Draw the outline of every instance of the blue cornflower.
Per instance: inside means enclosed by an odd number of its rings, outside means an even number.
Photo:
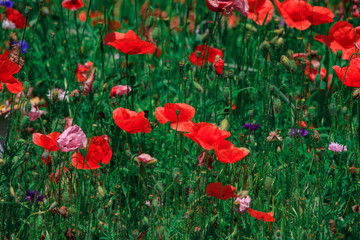
[[[6,8],[12,8],[13,4],[13,2],[9,0],[0,0],[0,6],[2,6]]]
[[[12,42],[12,44],[15,44],[19,46],[20,48],[21,46],[21,49],[22,53],[26,53],[28,48],[28,45],[26,41],[24,40],[19,41],[21,42]]]

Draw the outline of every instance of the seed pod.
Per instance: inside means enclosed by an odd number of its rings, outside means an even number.
[[[271,46],[269,42],[265,40],[266,41],[264,41],[260,44],[260,48],[263,52],[267,54],[271,49]]]
[[[227,131],[229,128],[229,123],[228,119],[223,119],[220,124],[220,127],[218,127],[222,130]]]
[[[193,84],[197,92],[198,91],[200,93],[204,93],[204,89],[203,88],[198,82],[194,81],[193,80]]]
[[[5,163],[4,159],[0,159],[0,167],[4,165],[5,165]]]
[[[161,181],[158,181],[155,185],[154,187],[156,192],[158,195],[162,195],[162,194],[164,190],[163,185]]]
[[[105,92],[107,88],[108,84],[106,83],[104,83],[103,86],[102,91]]]
[[[282,55],[280,59],[280,62],[281,64],[288,73],[290,73],[292,70],[292,65],[290,60],[284,55]]]
[[[282,37],[279,37],[275,43],[275,48],[278,52],[279,51],[283,48],[284,45],[284,41]]]

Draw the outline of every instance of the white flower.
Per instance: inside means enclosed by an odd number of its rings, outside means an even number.
[[[2,23],[2,27],[3,29],[14,30],[16,27],[14,23],[6,19],[4,19]]]

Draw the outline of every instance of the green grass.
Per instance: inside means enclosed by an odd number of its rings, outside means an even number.
[[[162,51],[161,55],[138,55],[128,56],[109,46],[103,45],[103,38],[110,30],[110,24],[97,24],[92,27],[89,11],[97,10],[104,13],[105,22],[113,18],[121,22],[120,32],[133,30],[144,40],[143,32],[146,21],[139,13],[144,0],[122,1],[95,1],[87,0],[84,8],[75,12],[62,8],[61,1],[19,1],[13,6],[27,16],[30,25],[24,29],[8,30],[0,29],[1,51],[8,49],[9,33],[14,32],[19,40],[25,39],[29,46],[28,52],[22,55],[26,64],[15,77],[24,84],[33,87],[32,95],[27,99],[22,96],[18,102],[26,106],[29,99],[40,97],[39,108],[45,112],[40,118],[32,122],[27,121],[19,109],[11,112],[7,119],[3,113],[0,127],[3,131],[4,149],[0,162],[0,239],[138,239],[141,234],[147,239],[276,239],[281,231],[281,239],[359,239],[359,215],[351,207],[360,203],[358,170],[352,176],[349,167],[359,168],[360,125],[359,101],[352,98],[352,89],[343,85],[332,69],[333,65],[346,66],[348,62],[339,58],[323,44],[313,40],[315,34],[328,34],[331,24],[314,26],[302,32],[292,28],[278,26],[276,19],[280,17],[276,7],[272,20],[265,26],[256,25],[253,21],[239,15],[239,23],[233,28],[229,28],[227,18],[209,11],[204,1],[151,1],[150,6],[164,10],[169,18],[152,20],[157,32],[157,45]],[[235,164],[225,164],[218,161],[213,151],[209,152],[214,158],[212,171],[198,165],[198,157],[202,150],[196,143],[170,128],[170,124],[161,125],[155,118],[155,107],[181,102],[186,103],[197,109],[193,122],[209,122],[219,125],[225,119],[229,121],[230,141],[237,147],[247,147],[251,154]],[[64,117],[73,117],[73,123],[81,126],[87,137],[109,135],[113,155],[109,163],[96,170],[76,170],[71,163],[71,153],[52,152],[51,166],[45,166],[41,159],[44,150],[32,142],[32,133],[64,132]],[[323,83],[310,81],[298,65],[295,72],[288,72],[280,62],[281,55],[291,56],[295,53],[305,52],[309,48],[319,51],[321,66],[333,75],[331,91],[327,91]],[[235,212],[234,198],[224,201],[205,195],[206,186],[213,181],[236,186],[236,193],[246,189],[252,199],[250,207],[256,210],[274,213],[275,222],[270,223],[254,219],[247,213],[241,215]],[[63,101],[50,101],[46,95],[50,89],[60,88],[70,92],[80,88],[74,74],[78,63],[83,63],[93,61],[96,73],[93,91],[86,96],[79,95]],[[144,111],[152,126],[151,133],[128,134],[115,125],[111,112],[120,106],[137,112]],[[193,67],[188,56],[200,44],[207,44],[223,50],[225,65],[223,76],[216,75],[210,63],[202,67]],[[134,88],[128,97],[110,98],[110,91],[113,86],[127,84]],[[136,156],[140,149],[157,159],[157,163],[150,167],[139,164],[130,156]],[[48,198],[42,203],[30,203],[25,200],[25,193],[29,189],[45,194]],[[309,135],[305,137],[289,137],[290,128],[300,128],[300,121],[306,121]],[[338,142],[347,146],[347,152],[335,154],[327,149],[330,142]],[[14,109],[15,95],[4,88],[0,95],[1,102],[11,101]],[[261,128],[251,134],[242,127],[246,122],[259,123]],[[276,129],[284,141],[266,142],[267,135]],[[61,170],[58,184],[49,180],[50,174],[65,167],[70,170],[64,174]],[[200,32],[191,34],[187,23],[191,12],[195,13],[194,25]],[[170,21],[176,17],[180,18],[179,32],[170,27]],[[65,219],[57,212],[63,205],[70,211]],[[89,15],[83,23],[78,18],[81,11]],[[314,140],[311,125],[320,135],[320,140]],[[360,22],[357,18],[347,18],[356,27]],[[270,47],[268,53],[262,46],[266,40]],[[314,5],[324,5],[322,1],[309,1]],[[330,227],[329,220],[335,220],[335,230]],[[336,7],[336,1],[329,1],[329,7]],[[279,34],[279,28],[284,28],[284,35]],[[65,234],[69,228],[73,238]],[[206,26],[202,21],[214,21]],[[208,26],[210,36],[204,35]],[[333,22],[340,20],[337,13]]]

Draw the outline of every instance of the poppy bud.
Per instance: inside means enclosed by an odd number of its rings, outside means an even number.
[[[276,114],[279,114],[281,112],[282,108],[282,101],[280,99],[276,99],[274,103],[274,110]]]
[[[193,84],[197,92],[198,91],[200,93],[204,93],[204,89],[203,88],[198,82],[194,81],[193,80]]]
[[[99,185],[98,188],[98,193],[101,198],[103,198],[105,196],[105,192],[103,188]]]
[[[338,50],[336,54],[338,58],[341,58],[342,56],[342,50]]]
[[[23,84],[23,85],[24,90],[22,90],[26,93],[29,91],[30,85],[29,81],[25,81]]]
[[[268,53],[271,49],[271,46],[269,42],[265,40],[266,41],[264,41],[260,44],[260,48],[264,53]]]
[[[13,197],[15,197],[15,192],[13,187],[11,185],[10,188],[10,192]]]
[[[229,123],[228,119],[223,119],[220,124],[220,127],[219,128],[224,131],[227,131],[229,128]]]
[[[292,67],[293,69],[291,61],[284,55],[282,55],[280,59],[280,62],[281,64],[288,73],[291,73],[292,71]]]
[[[21,126],[24,127],[28,125],[29,123],[29,118],[30,117],[27,116],[23,117],[23,118],[21,122]]]
[[[5,165],[5,163],[4,159],[0,159],[0,167],[4,165]]]
[[[26,104],[26,112],[29,113],[31,111],[32,105],[30,101],[29,100]]]
[[[284,41],[282,37],[280,37],[280,39],[279,37],[275,43],[275,49],[278,51],[282,49],[284,45]]]
[[[334,116],[336,110],[336,106],[335,103],[330,103],[329,106],[329,112],[331,116]]]
[[[161,33],[160,28],[156,27],[153,29],[152,35],[153,39],[155,42],[159,40],[161,35]]]
[[[153,16],[149,16],[146,21],[145,24],[146,29],[152,28],[150,27],[152,26],[154,21]]]
[[[284,28],[282,28],[274,30],[274,33],[278,36],[283,36],[285,33]]]

